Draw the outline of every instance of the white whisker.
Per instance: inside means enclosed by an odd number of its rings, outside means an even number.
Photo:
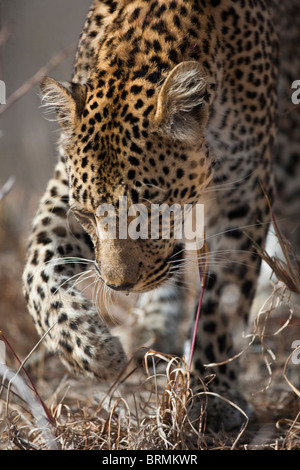
[[[64,280],[64,282],[58,286],[58,287],[54,293],[55,295],[58,291],[58,290],[62,288],[65,284],[69,284],[73,279],[77,277],[81,278],[86,275],[93,271],[94,270],[88,270],[90,271],[86,271],[78,273]],[[71,289],[72,289],[75,284],[75,283],[66,291],[67,292]],[[76,281],[77,283],[77,280]]]

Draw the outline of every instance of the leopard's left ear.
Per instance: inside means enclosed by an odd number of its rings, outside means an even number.
[[[156,123],[160,131],[166,134],[170,137],[182,141],[194,140],[199,137],[207,121],[208,115],[208,106],[206,100],[206,77],[203,69],[196,61],[186,61],[175,66],[163,84],[158,96],[157,108],[155,117]]]
[[[58,82],[52,78],[46,77],[41,81],[40,86],[42,93],[42,100],[43,106],[46,106],[49,112],[55,111],[57,116],[58,121],[64,129],[70,129],[74,126],[76,118],[80,117],[85,105],[86,97],[86,86],[70,82]]]

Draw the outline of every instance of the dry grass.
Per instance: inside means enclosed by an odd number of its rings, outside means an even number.
[[[300,449],[300,426],[299,411],[294,418],[283,416],[292,416],[299,404],[289,395],[278,388],[277,395],[276,409],[265,396],[259,400],[264,413],[268,407],[272,409],[274,421],[270,421],[271,413],[261,419],[259,425],[251,426],[233,434],[222,432],[215,434],[206,428],[205,415],[205,399],[199,416],[200,420],[191,421],[188,411],[195,397],[188,385],[190,377],[179,358],[170,359],[156,353],[149,353],[147,359],[165,363],[165,370],[160,372],[155,371],[142,378],[139,373],[124,384],[116,384],[109,392],[87,380],[65,377],[57,384],[57,378],[51,378],[51,370],[47,380],[39,379],[40,392],[45,395],[51,421],[47,420],[46,415],[42,408],[37,406],[37,401],[33,393],[25,399],[9,380],[2,386],[0,409],[0,448],[30,450],[40,449],[85,450],[149,450],[242,449]],[[48,394],[50,386],[53,394]],[[59,367],[53,364],[56,371]],[[49,358],[50,363],[55,359]]]
[[[179,450],[200,448],[205,445],[202,429],[202,420],[193,423],[188,417],[187,411],[193,401],[193,394],[189,386],[189,374],[177,358],[171,359],[150,351],[144,358],[154,366],[154,372],[150,372],[147,364],[146,369],[147,373],[143,378],[135,376],[134,381],[124,387],[121,382],[116,384],[107,392],[98,390],[97,399],[91,400],[84,398],[78,392],[74,403],[67,389],[72,386],[72,380],[64,380],[57,386],[54,395],[47,401],[50,420],[39,406],[39,413],[44,415],[43,425],[38,425],[38,418],[33,410],[37,404],[35,398],[24,400],[20,388],[25,385],[23,380],[17,391],[7,380],[2,391],[2,402],[1,441],[7,447],[24,449],[49,448],[90,450],[94,449],[111,450],[151,450],[156,449]],[[157,361],[165,363],[165,372],[156,373]],[[96,384],[90,383],[90,391]]]
[[[0,449],[74,449],[133,450],[256,449],[300,449],[299,378],[299,367],[293,363],[291,345],[294,339],[300,339],[300,319],[293,303],[291,291],[299,293],[299,259],[274,225],[285,259],[272,258],[264,251],[259,251],[276,273],[278,279],[273,285],[273,291],[258,313],[251,332],[246,338],[248,345],[241,354],[244,387],[248,390],[248,397],[254,408],[254,419],[249,422],[245,416],[244,427],[236,433],[214,432],[207,427],[205,409],[211,396],[206,383],[199,382],[199,390],[196,394],[190,387],[191,376],[185,363],[181,358],[168,356],[152,351],[146,353],[144,366],[128,374],[125,370],[122,377],[113,385],[95,383],[89,379],[69,375],[58,360],[45,352],[41,343],[35,348],[38,342],[23,300],[20,281],[24,256],[24,239],[14,225],[11,209],[4,206],[6,199],[0,205],[0,239],[1,247],[0,270],[0,327],[12,350],[7,346],[7,364],[9,371],[0,365],[3,378],[0,387]],[[192,420],[189,413],[194,401],[202,397],[198,420]],[[26,362],[25,367],[31,378],[32,385],[15,356]],[[225,402],[223,406],[237,406]],[[10,194],[7,200],[14,201]]]

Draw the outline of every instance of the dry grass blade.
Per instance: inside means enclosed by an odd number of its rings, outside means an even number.
[[[287,428],[286,434],[283,442],[281,446],[282,449],[292,450],[294,449],[299,450],[300,446],[300,424],[299,420],[300,416],[300,411],[294,420],[288,419],[281,419],[277,421],[276,425],[277,429]]]
[[[273,291],[263,304],[255,318],[253,332],[245,337],[252,337],[250,344],[252,344],[254,339],[258,338],[261,344],[262,356],[269,375],[268,383],[260,390],[256,393],[265,392],[270,386],[272,382],[272,372],[271,363],[276,361],[276,357],[272,350],[268,345],[266,341],[267,338],[276,336],[280,333],[289,325],[294,313],[294,307],[291,298],[291,293],[287,287],[283,282],[279,281],[273,285]],[[271,333],[267,332],[269,321],[272,313],[276,311],[283,304],[287,309],[289,313],[287,318],[281,326]]]
[[[295,387],[288,378],[286,368],[287,370],[287,366],[291,358],[296,352],[300,350],[300,346],[298,346],[289,356],[284,366],[283,374],[286,381],[295,394],[299,397],[300,397],[300,390]]]
[[[116,450],[120,449],[122,444],[127,441],[130,434],[130,430],[131,416],[130,409],[125,399],[119,397],[113,404],[111,408],[110,414],[104,427],[103,430],[107,435],[107,446],[108,450]],[[125,416],[121,416],[120,411],[120,406],[123,403],[125,411]],[[125,421],[128,421],[126,426]]]
[[[56,440],[51,428],[49,420],[39,399],[26,384],[20,375],[17,375],[4,364],[0,364],[0,376],[2,376],[4,381],[9,379],[9,384],[8,391],[10,392],[11,385],[13,382],[13,386],[17,391],[18,395],[29,407],[35,422],[36,423],[34,428],[35,432],[41,436],[46,447],[51,450],[57,450]],[[6,416],[9,417],[8,408],[7,410]],[[16,429],[13,425],[12,429]],[[7,409],[8,407],[8,400],[7,402]]]
[[[278,280],[283,282],[291,292],[300,294],[300,257],[295,252],[289,241],[284,237],[279,228],[271,206],[270,200],[267,195],[265,195],[270,211],[272,224],[281,249],[284,257],[284,261],[274,256],[271,257],[264,248],[260,247],[250,236],[246,234],[250,239],[257,250],[258,253],[261,257],[270,267],[276,276]]]
[[[206,241],[204,241],[203,247],[197,250],[197,254],[198,260],[205,259],[205,264],[204,269],[200,268],[200,261],[198,266],[201,286],[201,291],[199,299],[197,311],[195,321],[193,334],[190,353],[189,364],[189,370],[191,370],[194,350],[197,333],[198,325],[200,317],[203,298],[205,290],[207,284],[209,268],[209,252],[208,245]]]
[[[3,332],[0,329],[0,339],[1,337],[8,348],[9,348],[17,362],[18,362],[20,366],[18,370],[13,376],[9,383],[8,389],[8,393],[10,389],[10,384],[16,379],[20,371],[22,370],[25,374],[31,386],[31,389],[35,394],[45,413],[49,422],[53,422],[52,417],[48,409],[37,391],[33,382],[24,367],[24,365],[27,359],[30,355],[31,353],[29,354],[25,360],[25,361],[21,362],[18,356],[10,344]],[[39,342],[40,343],[41,342],[43,338],[41,338]]]
[[[242,408],[238,406],[238,405],[227,398],[217,393],[213,392],[206,391],[204,392],[200,392],[199,395],[212,396],[219,398],[230,406],[237,410],[245,417],[245,421],[240,430],[238,434],[231,447],[231,450],[234,450],[236,447],[238,442],[241,438],[245,431],[247,427],[249,422],[249,418]]]

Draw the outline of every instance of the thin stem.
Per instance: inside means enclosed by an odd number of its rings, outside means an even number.
[[[199,273],[201,285],[201,291],[197,311],[194,328],[192,340],[191,349],[188,368],[191,370],[192,363],[195,344],[200,316],[202,304],[204,294],[207,283],[208,275],[208,266],[209,262],[208,251],[208,246],[205,241],[203,247],[197,251],[198,257],[199,259],[199,255],[204,255],[206,261],[204,270],[202,271],[199,263]]]
[[[23,363],[20,360],[14,350],[5,336],[2,330],[0,330],[0,335],[3,339],[5,343],[8,347],[19,364],[21,369],[23,370],[25,374],[31,385],[32,390],[33,390],[42,406],[44,410],[49,421],[50,421],[53,425],[54,421],[47,407],[41,398],[36,388],[29,375],[24,367]]]

